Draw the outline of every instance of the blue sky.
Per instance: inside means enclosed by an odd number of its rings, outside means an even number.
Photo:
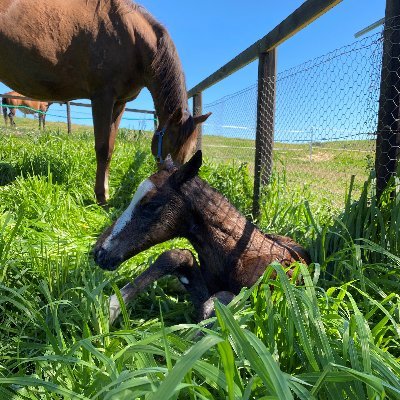
[[[186,76],[188,90],[272,29],[281,21],[302,4],[303,0],[289,0],[273,1],[249,0],[245,2],[221,0],[217,1],[205,0],[201,2],[186,2],[175,0],[164,1],[156,0],[142,0],[141,4],[147,8],[151,13],[167,27],[178,49]],[[384,16],[385,0],[343,0],[341,3],[293,37],[280,46],[278,50],[278,71],[282,71],[354,41],[354,33]],[[229,94],[254,84],[257,78],[257,63],[255,62],[211,88],[204,93],[204,102],[208,103]],[[152,99],[146,89],[130,106],[136,108],[153,109]],[[0,83],[0,93],[9,89]]]

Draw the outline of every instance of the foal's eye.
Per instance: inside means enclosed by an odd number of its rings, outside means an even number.
[[[147,214],[152,215],[158,213],[163,207],[163,205],[158,204],[145,204],[143,207],[143,211]]]
[[[161,205],[154,207],[152,210],[153,213],[157,213],[162,210],[163,206]]]

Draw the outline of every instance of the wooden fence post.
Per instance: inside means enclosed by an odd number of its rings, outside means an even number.
[[[399,156],[400,140],[399,104],[400,96],[400,79],[398,74],[400,70],[400,0],[386,0],[385,24],[382,60],[381,80],[379,104],[376,146],[376,158],[375,162],[376,178],[376,188],[378,199],[385,188],[391,177],[396,174]]]
[[[67,121],[67,128],[68,134],[71,134],[72,129],[71,126],[71,118],[70,101],[66,102]]]
[[[259,55],[258,76],[257,120],[256,135],[256,143],[254,173],[253,215],[254,219],[259,216],[260,208],[260,195],[262,185],[267,184],[270,178],[272,170],[272,156],[275,114],[276,84],[276,48]]]
[[[196,93],[193,97],[193,117],[197,116],[202,115],[202,92],[198,93]],[[198,134],[196,150],[201,150],[202,148],[202,125],[198,125],[197,128]]]

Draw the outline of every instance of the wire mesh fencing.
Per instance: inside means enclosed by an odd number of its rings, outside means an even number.
[[[273,79],[262,83],[267,88],[260,104],[259,117],[263,125],[273,125],[273,144],[265,137],[263,147],[266,151],[262,152],[258,167],[265,176],[272,162],[274,172],[284,173],[290,186],[306,186],[337,207],[343,204],[351,176],[355,175],[355,191],[359,190],[374,167],[380,91],[383,39],[382,33],[376,33],[322,56],[277,74],[276,85]],[[259,85],[255,84],[241,91],[204,106],[204,112],[214,112],[203,128],[203,146],[205,155],[210,158],[231,159],[247,162],[250,172],[254,174],[257,122],[257,94]],[[391,130],[398,126],[398,114],[392,122]],[[399,134],[393,133],[390,146],[394,143],[394,135],[398,139]],[[391,102],[392,110],[398,102]],[[399,94],[393,88],[393,96]],[[267,151],[273,145],[273,152]],[[271,101],[271,96],[275,96],[275,101]],[[380,101],[390,102],[387,98]]]
[[[379,196],[389,180],[397,173],[400,150],[399,108],[400,92],[400,15],[386,21],[383,36],[383,47],[381,77],[381,86],[379,100],[377,131],[377,139],[375,169],[377,178],[377,191]]]

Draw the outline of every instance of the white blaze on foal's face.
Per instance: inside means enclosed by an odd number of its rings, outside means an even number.
[[[139,185],[137,190],[134,195],[129,206],[117,220],[114,225],[110,234],[104,241],[102,247],[105,250],[109,250],[112,241],[124,228],[128,224],[132,217],[132,215],[138,203],[142,200],[145,195],[155,188],[155,185],[148,178]]]

